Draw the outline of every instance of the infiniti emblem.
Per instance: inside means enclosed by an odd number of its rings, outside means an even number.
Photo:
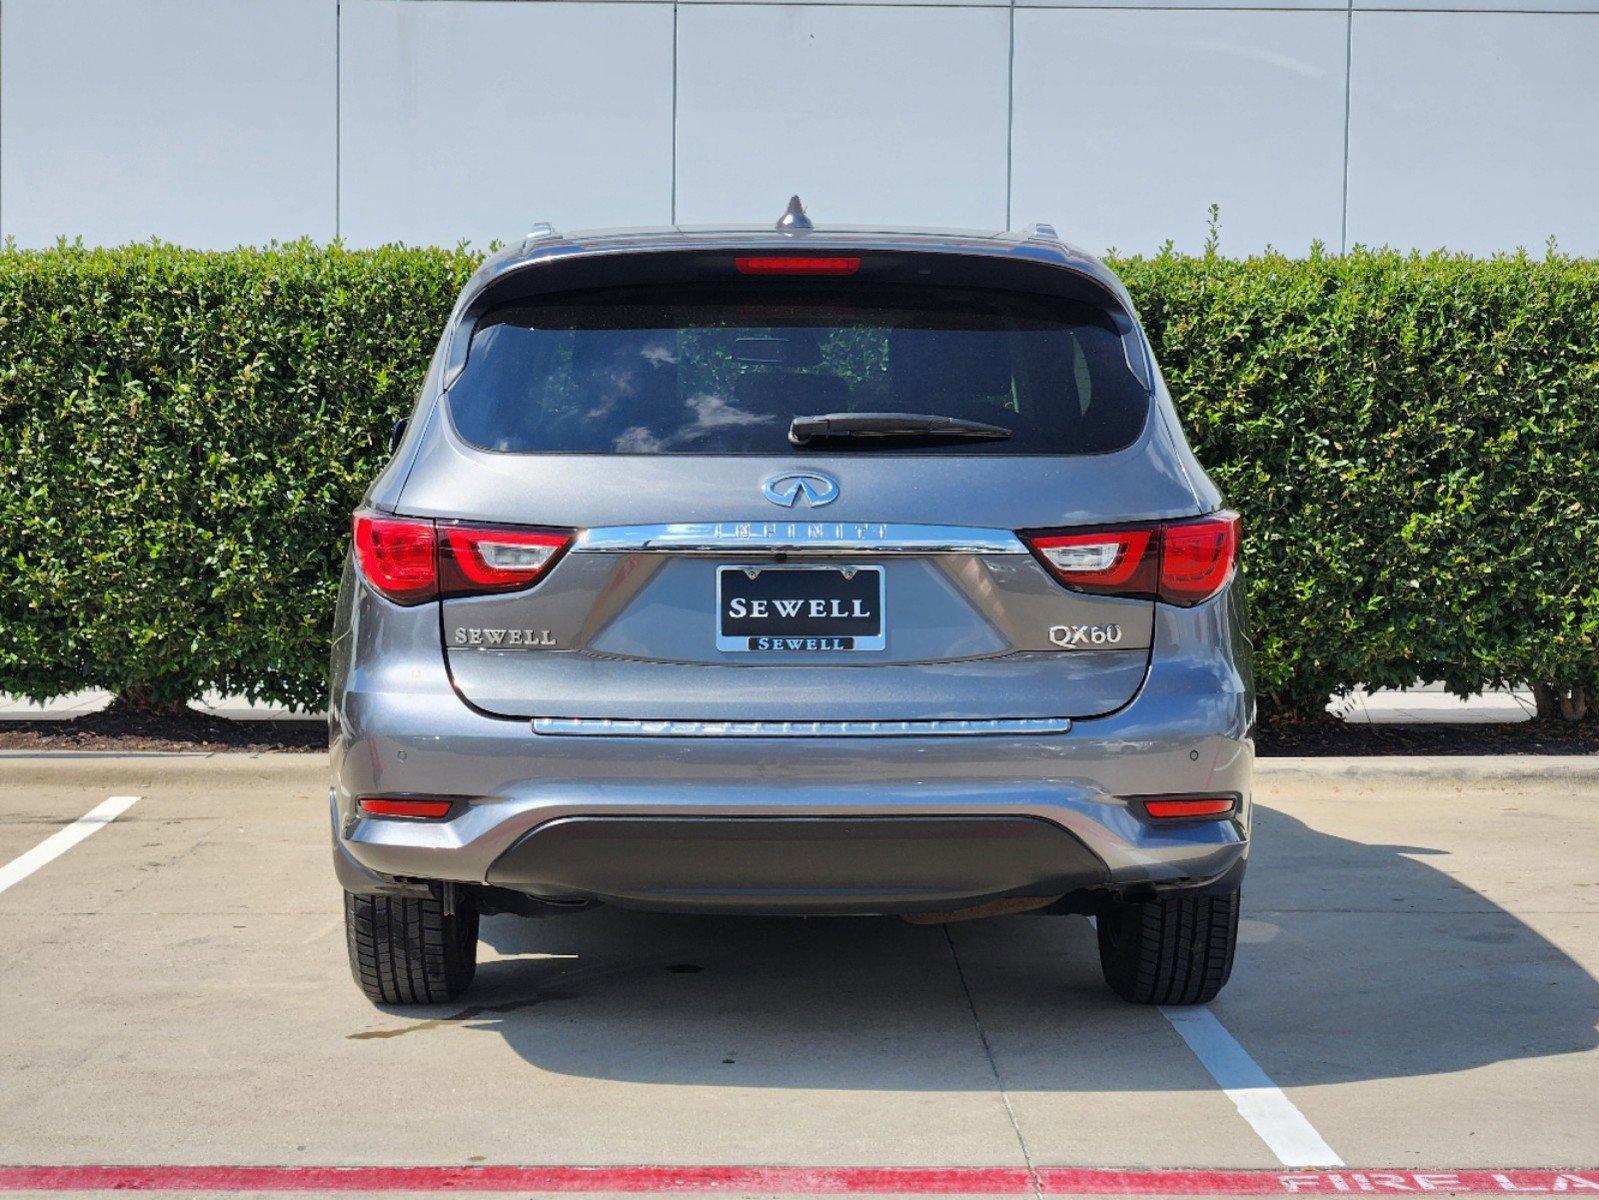
[[[839,483],[830,476],[817,472],[791,472],[770,477],[762,483],[762,491],[766,498],[775,504],[785,507],[793,507],[802,496],[808,507],[817,508],[830,503],[838,497]]]

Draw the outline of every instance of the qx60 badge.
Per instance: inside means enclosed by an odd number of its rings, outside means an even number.
[[[1103,645],[1119,643],[1122,638],[1122,630],[1118,624],[1097,625],[1054,625],[1048,631],[1050,640],[1054,645],[1064,648],[1072,648],[1088,645]]]
[[[839,487],[837,480],[823,473],[806,471],[780,474],[766,479],[762,485],[762,492],[769,501],[783,507],[793,507],[802,499],[809,508],[818,508],[830,503],[838,497]]]

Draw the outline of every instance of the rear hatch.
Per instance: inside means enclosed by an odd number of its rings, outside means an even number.
[[[641,281],[540,290],[481,305],[462,325],[447,393],[430,414],[399,511],[441,521],[443,554],[460,554],[459,587],[441,603],[441,638],[455,686],[469,703],[492,714],[532,718],[731,722],[1046,720],[1098,716],[1127,704],[1147,673],[1155,604],[1146,575],[1131,576],[1142,548],[1118,529],[1195,513],[1195,500],[1154,413],[1137,329],[1111,297],[1073,277],[1057,289],[1004,287],[949,255],[748,256],[699,254],[665,269],[657,257]],[[1098,532],[1067,547],[1067,574],[1051,569],[1036,536],[1062,530]],[[518,534],[543,530],[556,553],[518,576]]]

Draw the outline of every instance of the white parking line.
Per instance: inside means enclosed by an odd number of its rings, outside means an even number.
[[[141,797],[134,795],[110,796],[83,816],[0,868],[0,894],[5,891],[112,821],[131,807]]]
[[[1200,1007],[1163,1007],[1159,1009],[1237,1108],[1239,1112],[1285,1167],[1339,1167],[1345,1164],[1298,1109],[1208,1009]]]

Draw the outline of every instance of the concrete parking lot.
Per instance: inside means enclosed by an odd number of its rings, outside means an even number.
[[[317,756],[0,758],[0,872],[69,827],[81,841],[0,881],[0,1189],[414,1190],[501,1187],[508,1192],[653,1190],[1069,1193],[1076,1191],[1426,1192],[1599,1191],[1599,763],[1575,759],[1285,760],[1264,764],[1240,958],[1232,984],[1206,1014],[1126,1007],[1103,988],[1087,920],[1022,916],[936,927],[875,919],[698,919],[600,911],[554,920],[485,919],[479,981],[465,1003],[428,1010],[376,1010],[348,980],[338,892],[328,865],[324,762]],[[72,825],[111,796],[139,797],[106,824]]]

